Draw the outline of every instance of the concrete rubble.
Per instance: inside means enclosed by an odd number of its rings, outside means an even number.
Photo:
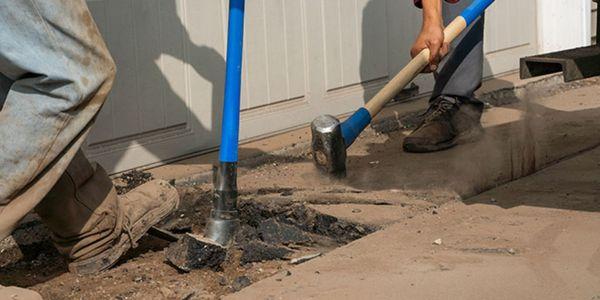
[[[227,249],[222,246],[200,236],[189,234],[185,234],[178,242],[174,243],[166,249],[165,254],[168,261],[179,269],[185,272],[189,272],[194,269],[207,268],[218,269],[225,260],[227,253]]]

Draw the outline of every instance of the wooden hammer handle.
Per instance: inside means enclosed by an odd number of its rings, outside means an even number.
[[[364,106],[369,112],[372,117],[378,114],[388,102],[407,86],[410,82],[416,78],[429,63],[430,51],[429,49],[425,49],[415,57],[385,86]],[[444,31],[445,36],[444,43],[450,43],[460,35],[467,26],[465,19],[461,17],[458,17],[446,27]]]

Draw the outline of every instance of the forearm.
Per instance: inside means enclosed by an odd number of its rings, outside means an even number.
[[[444,32],[442,14],[442,0],[423,0],[419,2],[415,2],[423,8],[423,22],[421,32],[417,38],[411,50],[411,56],[415,57],[424,49],[430,49],[430,64],[425,71],[428,72],[435,71],[440,61],[446,54],[448,49],[447,44],[444,44]]]
[[[441,26],[443,22],[442,13],[442,0],[422,0],[423,14],[423,27],[434,26]]]

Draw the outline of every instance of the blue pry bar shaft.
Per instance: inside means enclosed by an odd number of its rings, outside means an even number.
[[[245,0],[230,0],[227,52],[227,57],[225,87],[224,103],[220,152],[220,161],[223,162],[233,163],[238,161],[238,156],[240,117],[240,106],[243,50],[244,22]]]

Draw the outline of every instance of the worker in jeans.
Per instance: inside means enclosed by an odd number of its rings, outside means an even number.
[[[474,98],[474,92],[480,87],[482,82],[484,18],[482,17],[477,20],[450,45],[444,44],[444,26],[457,17],[474,0],[414,0],[415,4],[423,9],[423,20],[422,29],[411,50],[411,56],[415,56],[427,47],[431,52],[431,62],[425,71],[434,72],[435,82],[433,93],[430,99],[429,108],[424,115],[424,119],[410,135],[404,139],[403,147],[405,151],[418,153],[438,151],[450,148],[462,141],[474,140],[484,132],[480,121],[484,105],[478,100]]]
[[[34,209],[50,230],[52,239],[58,250],[69,258],[69,270],[82,274],[94,273],[109,268],[144,235],[147,230],[176,208],[179,198],[176,190],[164,181],[153,181],[141,186],[121,197],[117,195],[110,179],[100,165],[89,163],[80,148],[109,93],[115,76],[115,65],[90,13],[85,0],[36,0],[22,1],[0,0],[0,240],[6,238],[24,216]],[[0,299],[40,299],[37,293],[13,287],[0,287]]]

